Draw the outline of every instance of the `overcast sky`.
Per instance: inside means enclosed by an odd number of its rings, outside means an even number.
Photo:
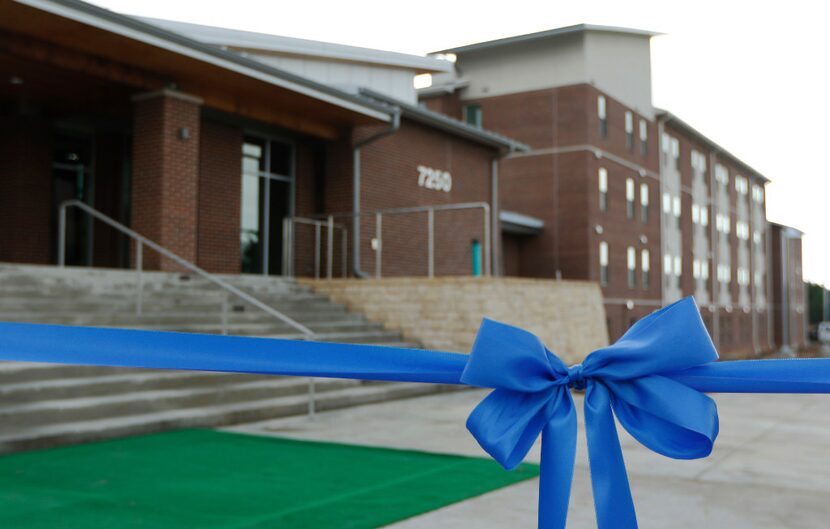
[[[515,0],[505,2],[429,0],[397,2],[387,0],[291,1],[238,0],[219,2],[180,0],[94,0],[96,4],[120,12],[423,55],[433,50],[584,22],[647,29],[666,34],[652,39],[653,100],[656,106],[670,110],[772,180],[768,187],[768,219],[804,230],[804,278],[830,285],[830,170],[826,161],[830,138],[830,36],[826,7],[822,2],[794,1],[783,2],[704,0],[693,2],[588,0],[567,2]]]

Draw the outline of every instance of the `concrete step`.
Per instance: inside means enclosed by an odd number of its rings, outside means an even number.
[[[0,453],[45,447],[160,431],[173,428],[198,427],[214,427],[307,413],[308,405],[307,395],[292,395],[281,397],[184,409],[175,409],[144,414],[79,421],[47,424],[0,433]],[[391,383],[355,386],[331,391],[316,395],[316,410],[322,411],[460,389],[456,386],[404,383]]]
[[[113,311],[103,314],[92,314],[69,311],[30,312],[24,311],[0,311],[0,321],[96,326],[101,325],[116,326],[126,324],[160,325],[186,323],[215,323],[220,321],[221,314],[218,310],[210,311],[187,311],[143,312],[141,316],[137,316],[134,311]],[[325,322],[335,320],[340,321],[367,322],[363,314],[346,312],[341,307],[334,307],[330,310],[309,310],[285,312],[286,315],[302,323]],[[241,311],[228,311],[227,318],[229,324],[242,323],[274,323],[275,317],[258,309]]]
[[[5,405],[0,410],[0,434],[7,429],[19,429],[61,422],[73,422],[91,420],[101,417],[119,417],[165,411],[245,402],[299,394],[305,395],[308,391],[308,379],[301,377],[269,377],[229,384],[218,384],[212,387],[202,387],[150,390],[91,396],[81,396],[51,400],[42,400]],[[318,379],[315,390],[320,393],[352,386],[359,385],[360,381],[341,379]]]
[[[0,402],[6,405],[75,398],[81,395],[87,397],[134,392],[186,388],[206,387],[214,389],[220,385],[247,382],[267,377],[247,374],[189,371],[126,370],[112,373],[71,376],[53,376],[49,378],[39,378],[22,382],[0,383]]]

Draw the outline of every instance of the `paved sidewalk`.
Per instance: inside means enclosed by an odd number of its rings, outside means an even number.
[[[712,456],[702,461],[673,461],[648,451],[620,429],[620,434],[641,528],[826,529],[830,524],[830,395],[716,395],[721,418],[721,433]],[[233,427],[229,430],[288,437],[481,456],[483,452],[465,429],[465,416],[486,393],[481,391],[464,391],[319,414],[313,423],[304,418],[281,419]],[[506,529],[535,528],[538,480],[532,480],[388,526],[394,529],[433,529],[441,526],[457,529]],[[583,432],[581,428],[569,519],[569,529],[595,528]],[[538,443],[527,460],[538,462]],[[581,399],[576,398],[582,426]]]

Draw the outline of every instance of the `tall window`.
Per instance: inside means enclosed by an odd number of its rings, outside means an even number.
[[[671,154],[674,161],[674,165],[676,169],[680,170],[680,151],[679,140],[676,138],[671,138]]]
[[[627,254],[628,288],[636,288],[636,251],[634,247],[629,246],[627,249]]]
[[[599,122],[599,135],[603,138],[607,137],[608,133],[608,128],[606,110],[606,101],[605,96],[599,95],[597,99],[597,111]]]
[[[482,128],[482,110],[480,105],[476,104],[469,104],[464,107],[464,119],[466,123],[473,126],[478,128]]]
[[[609,278],[608,247],[607,242],[603,241],[599,243],[599,254],[600,276],[600,282],[602,286],[608,285]]]
[[[643,289],[648,289],[650,284],[650,253],[648,249],[641,249],[641,262],[642,284]]]
[[[639,131],[640,147],[640,151],[642,155],[648,155],[648,122],[644,119],[639,119]]]
[[[720,164],[716,164],[715,169],[715,178],[717,182],[724,186],[728,185],[729,180],[729,176],[728,171],[726,167]]]
[[[628,178],[626,181],[626,214],[629,219],[634,219],[635,199],[635,184],[633,178]]]
[[[282,226],[284,217],[290,215],[289,205],[293,178],[293,146],[289,143],[277,140],[250,136],[245,136],[242,147],[242,180],[240,218],[241,268],[242,273],[275,274],[282,274]]]
[[[607,169],[601,167],[598,171],[598,179],[599,201],[599,207],[601,211],[607,211],[608,207],[608,176]]]
[[[625,116],[626,145],[629,150],[633,150],[634,142],[634,122],[633,113],[630,111],[626,111]]]
[[[641,218],[642,222],[647,223],[649,218],[649,188],[647,183],[641,183],[640,188],[640,196],[641,214]]]

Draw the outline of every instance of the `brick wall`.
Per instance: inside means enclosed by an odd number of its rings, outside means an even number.
[[[391,208],[491,201],[490,185],[492,150],[441,131],[404,119],[399,131],[361,148],[361,211]],[[401,215],[388,215],[382,221],[383,250],[381,267],[383,275],[405,276],[426,274],[428,269],[427,254],[427,212]],[[435,273],[443,275],[470,275],[472,268],[472,240],[484,241],[484,217],[481,209],[449,212],[435,212]],[[375,272],[375,255],[371,245],[375,230],[375,219],[366,217],[361,222],[361,261],[363,270],[371,274]],[[418,165],[452,173],[452,187],[449,193],[419,186]],[[351,183],[340,177],[327,184],[326,204],[351,211]],[[371,129],[358,129],[353,136],[356,140],[376,131]],[[346,164],[341,158],[340,167]],[[351,178],[351,169],[346,175]]]
[[[200,134],[198,194],[198,243],[197,264],[211,273],[240,273],[240,218],[241,196],[241,155],[242,131],[238,128],[210,121],[202,120]]]
[[[0,220],[0,261],[44,264],[49,262],[54,253],[50,233],[55,214],[52,210],[51,165],[52,161],[51,130],[47,124],[34,117],[2,117],[0,124]]]
[[[200,130],[200,104],[196,99],[165,92],[139,96],[134,102],[133,135],[132,228],[189,261],[197,261],[198,238],[197,234]],[[151,269],[176,270],[177,265],[149,251],[144,254],[146,266]],[[189,138],[181,139],[178,133],[185,128],[189,130]]]
[[[418,341],[428,348],[448,351],[469,352],[482,319],[486,317],[521,327],[539,336],[545,345],[568,363],[578,363],[590,352],[608,344],[604,312],[600,290],[595,283],[576,281],[560,281],[508,278],[419,278],[400,278],[373,280],[301,280],[333,299],[365,314],[371,320],[381,322],[388,328],[401,331],[406,338]]]

